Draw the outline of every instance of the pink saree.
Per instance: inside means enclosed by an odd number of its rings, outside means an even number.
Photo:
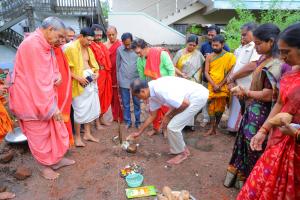
[[[278,128],[274,128],[268,141],[267,147],[265,151],[257,162],[240,193],[237,198],[239,200],[300,200],[300,144],[295,143],[295,138],[287,135],[282,134]],[[300,71],[295,72],[289,72],[281,78],[280,87],[280,93],[283,106],[281,112],[286,112],[293,115],[293,119],[292,123],[300,124]]]

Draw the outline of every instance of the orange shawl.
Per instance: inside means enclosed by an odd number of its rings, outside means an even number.
[[[70,116],[72,99],[72,95],[71,88],[72,90],[71,79],[71,75],[68,63],[64,54],[61,48],[59,47],[54,49],[55,54],[60,74],[61,74],[62,79],[62,83],[58,86],[57,85],[58,102],[58,106],[62,113],[64,121],[69,133],[70,143],[70,144],[74,144],[73,138],[71,121],[70,120]]]
[[[110,53],[110,59],[112,68],[111,69],[112,85],[115,86],[117,85],[117,78],[116,65],[116,61],[117,51],[118,47],[122,45],[122,43],[118,40],[108,49]]]

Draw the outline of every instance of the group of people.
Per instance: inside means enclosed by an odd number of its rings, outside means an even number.
[[[198,35],[188,35],[186,46],[173,57],[168,50],[162,47],[152,47],[142,39],[135,39],[131,33],[122,34],[121,41],[117,39],[117,28],[110,25],[105,32],[102,26],[96,24],[81,29],[80,34],[75,37],[75,31],[65,26],[61,19],[54,17],[48,17],[42,23],[41,27],[27,37],[18,48],[14,69],[8,78],[9,108],[19,120],[20,127],[27,137],[31,152],[40,165],[42,174],[47,179],[56,179],[59,175],[55,170],[65,166],[73,165],[75,161],[64,157],[71,144],[82,148],[85,144],[81,137],[81,131],[85,141],[99,142],[92,132],[93,121],[98,131],[109,125],[114,121],[124,122],[128,130],[133,126],[130,107],[132,98],[134,113],[134,125],[137,130],[128,136],[127,140],[136,139],[152,124],[152,128],[147,134],[151,136],[162,132],[170,144],[170,153],[175,156],[166,162],[170,164],[179,164],[190,156],[190,152],[184,141],[182,130],[188,126],[194,129],[195,118],[202,111],[204,123],[210,122],[210,129],[205,136],[218,134],[218,126],[227,105],[229,108],[228,131],[236,133],[236,139],[224,183],[226,187],[234,186],[241,190],[237,199],[300,199],[300,127],[282,122],[280,126],[273,126],[268,120],[281,112],[286,112],[293,116],[292,123],[300,124],[300,39],[300,24],[295,24],[282,31],[275,25],[270,23],[259,25],[248,23],[241,27],[241,46],[232,54],[218,27],[214,25],[208,28],[208,41],[199,46]],[[12,129],[11,120],[0,102],[1,123],[0,136]],[[142,124],[141,120],[141,100],[149,105],[149,116]],[[107,35],[108,41],[103,43],[101,37]],[[1,86],[2,93],[6,88]]]

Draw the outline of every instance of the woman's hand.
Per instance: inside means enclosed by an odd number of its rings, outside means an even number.
[[[282,125],[283,126],[279,127],[279,129],[283,134],[288,135],[293,137],[297,137],[296,136],[297,129],[293,127],[289,124],[285,122],[282,121]]]
[[[264,141],[265,140],[267,135],[262,131],[259,130],[256,135],[252,138],[250,142],[250,146],[253,151],[262,151],[262,145]]]
[[[230,90],[236,86],[233,82],[229,82],[231,83],[227,83],[227,86],[229,90]]]

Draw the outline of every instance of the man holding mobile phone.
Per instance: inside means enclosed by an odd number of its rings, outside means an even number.
[[[75,133],[75,145],[78,147],[82,147],[86,145],[81,141],[80,130],[80,125],[84,123],[84,140],[95,142],[99,142],[99,139],[95,138],[91,133],[90,123],[99,117],[100,113],[100,101],[99,103],[97,80],[99,76],[98,71],[99,67],[96,61],[93,53],[91,49],[90,50],[90,45],[94,39],[94,31],[90,28],[86,27],[81,30],[79,38],[75,41],[70,44],[65,50],[65,54],[67,58],[72,74],[73,81],[72,86],[72,95],[73,99],[72,104],[74,111]]]

